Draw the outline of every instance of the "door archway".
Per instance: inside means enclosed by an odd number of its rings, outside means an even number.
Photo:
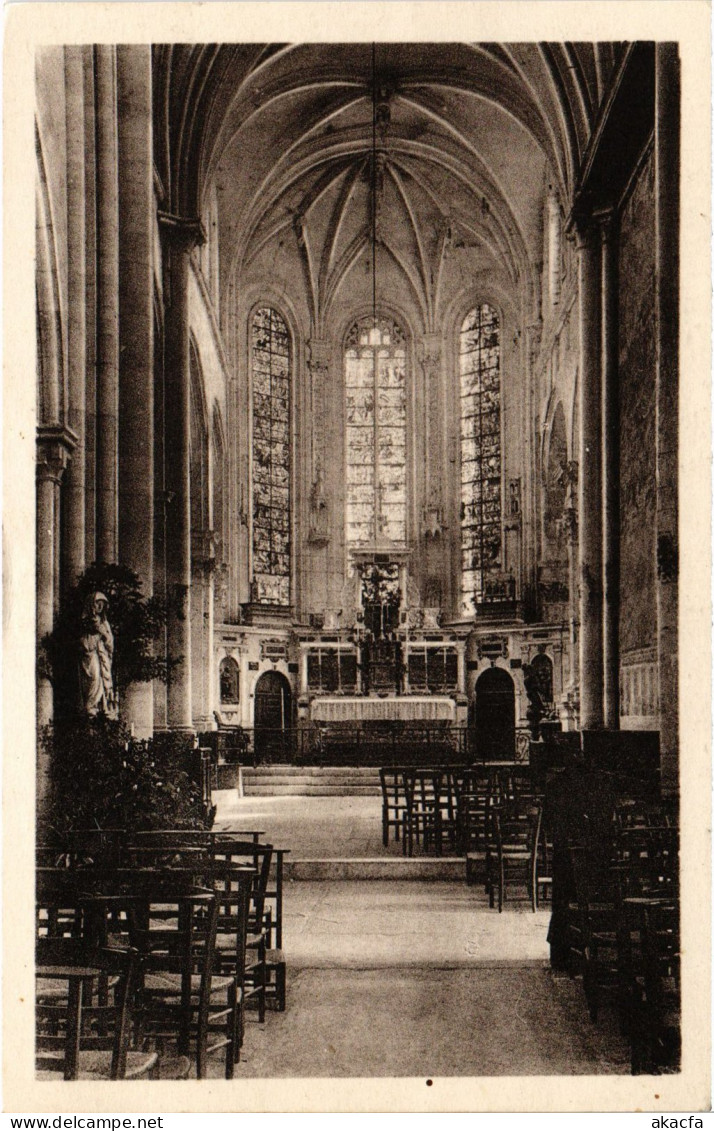
[[[495,666],[484,671],[476,682],[473,719],[477,757],[486,760],[512,760],[515,756],[515,690],[512,678],[504,669]]]
[[[255,686],[254,711],[254,740],[256,757],[262,761],[275,761],[290,757],[290,734],[292,718],[292,695],[289,683],[285,676],[276,671],[269,671],[260,676]]]

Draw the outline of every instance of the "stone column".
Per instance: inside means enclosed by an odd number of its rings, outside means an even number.
[[[95,55],[93,45],[84,45],[83,52],[84,91],[84,162],[83,166],[85,205],[83,213],[85,249],[84,278],[85,337],[84,342],[85,364],[84,374],[85,394],[84,433],[83,437],[86,471],[84,484],[85,506],[84,536],[86,562],[97,561],[96,540],[96,437],[97,323],[97,285],[96,172],[97,166],[95,108]]]
[[[68,464],[64,478],[65,517],[62,526],[62,552],[66,585],[73,586],[86,565],[85,458],[86,374],[86,282],[84,108],[84,74],[83,47],[65,47],[65,93],[67,132],[67,238],[68,290],[67,313],[68,345],[68,424],[77,437],[73,458]]]
[[[446,571],[444,567],[444,542],[442,536],[444,525],[443,482],[444,476],[444,411],[445,403],[441,360],[442,338],[437,334],[425,334],[421,341],[420,358],[424,379],[423,435],[417,438],[422,455],[421,466],[417,465],[419,480],[417,492],[421,486],[422,516],[421,531],[423,556],[420,568],[415,579],[420,586],[422,603],[425,603],[427,583],[446,580]],[[442,586],[440,605],[448,603],[449,599]]]
[[[328,340],[311,338],[307,346],[307,364],[310,376],[310,395],[309,400],[311,439],[307,508],[303,507],[303,513],[308,513],[306,526],[310,565],[308,578],[299,569],[299,562],[295,563],[300,573],[302,602],[317,610],[321,601],[323,609],[334,604],[334,564],[330,562],[331,523],[335,512],[334,495],[330,482],[331,463],[326,446],[326,437],[327,391],[332,347]]]
[[[572,498],[564,511],[564,521],[566,528],[568,552],[569,622],[569,681],[562,700],[562,709],[563,731],[574,731],[579,729],[580,707],[579,619],[578,574],[578,519],[576,499]],[[571,475],[574,476],[578,465],[574,460]],[[578,487],[576,482],[571,484],[571,490]]]
[[[680,79],[677,43],[658,43],[655,47],[655,187],[656,209],[656,528],[657,574],[656,588],[661,774],[663,792],[674,795],[679,787],[678,727],[678,425],[679,276],[679,191]]]
[[[252,674],[249,667],[250,663],[248,648],[241,647],[239,664],[240,668],[240,708],[241,726],[244,728],[251,728],[253,724],[252,713],[252,702],[250,694],[250,686]]]
[[[457,687],[460,695],[466,695],[466,641],[457,641],[456,647],[457,655]]]
[[[216,565],[214,531],[192,531],[191,643],[192,653],[192,706],[194,727],[198,730],[211,730],[213,723],[213,703],[211,688],[214,662],[213,651],[214,627],[214,597],[213,574]]]
[[[602,531],[603,575],[603,722],[607,729],[619,729],[619,549],[620,531],[619,494],[619,433],[617,243],[613,214],[609,213],[600,218],[602,307],[601,313],[602,361]]]
[[[76,444],[76,438],[70,431],[59,426],[38,428],[36,474],[36,634],[38,643],[53,630],[56,604],[57,548],[57,533],[59,526],[59,486],[70,455]],[[47,677],[38,673],[37,682],[37,723],[41,726],[50,722],[53,716],[54,697],[52,685]],[[45,753],[38,747],[36,792],[39,811],[41,814],[48,790],[50,767]]]
[[[579,485],[580,678],[580,720],[582,729],[597,729],[603,727],[602,525],[601,502],[602,483],[601,462],[602,427],[601,334],[601,263],[599,234],[593,224],[585,223],[577,228],[577,240],[580,318],[580,362],[579,385],[580,422]]]
[[[523,424],[524,446],[523,477],[521,498],[522,512],[520,553],[522,558],[520,599],[533,609],[536,597],[537,563],[537,515],[536,496],[538,489],[536,478],[537,456],[537,400],[535,386],[535,370],[542,340],[542,321],[530,323],[526,328],[523,361],[525,372],[525,395],[523,405]]]
[[[308,648],[301,645],[300,652],[299,689],[298,694],[302,697],[308,696]]]
[[[97,224],[97,416],[96,439],[96,550],[98,561],[116,562],[118,533],[118,503],[117,494],[118,458],[119,274],[116,56],[116,48],[108,45],[95,45]]]
[[[561,220],[559,199],[556,191],[550,186],[547,197],[548,237],[548,292],[551,306],[556,306],[560,302],[561,284]]]
[[[191,616],[190,601],[191,567],[190,490],[190,368],[188,291],[190,254],[194,246],[203,241],[200,223],[160,213],[165,246],[165,338],[164,361],[165,380],[166,520],[166,581],[169,610],[167,629],[167,650],[169,659],[180,661],[169,674],[167,690],[167,724],[171,729],[193,731],[191,683]]]
[[[319,467],[325,474],[326,466],[325,435],[326,391],[331,355],[331,343],[327,340],[311,338],[307,344],[307,360],[311,381],[310,403],[312,418],[312,447],[311,471],[313,483],[317,477]]]
[[[151,49],[149,45],[117,46],[118,152],[122,175],[119,188],[119,332],[120,352],[119,375],[119,556],[122,563],[137,572],[147,596],[153,592],[154,489],[154,405],[153,220],[154,215],[152,118]],[[121,712],[139,737],[147,737],[153,732],[153,684],[149,682],[131,685],[126,692]]]

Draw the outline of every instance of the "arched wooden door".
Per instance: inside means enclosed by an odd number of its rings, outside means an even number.
[[[292,716],[292,697],[289,682],[281,673],[273,671],[264,673],[257,682],[255,690],[254,709],[254,737],[256,758],[262,761],[271,761],[288,760],[290,756],[290,735]]]
[[[509,673],[501,668],[493,667],[483,672],[476,683],[473,722],[475,730],[475,740],[477,757],[486,760],[512,760],[515,756],[515,691],[513,681]]]

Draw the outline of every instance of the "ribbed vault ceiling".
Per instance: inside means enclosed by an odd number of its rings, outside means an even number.
[[[222,276],[242,278],[270,270],[280,257],[295,254],[312,326],[319,331],[335,302],[369,273],[372,253],[373,193],[376,198],[377,265],[407,293],[426,329],[434,329],[455,286],[454,272],[496,271],[522,299],[529,299],[542,246],[541,217],[545,185],[554,184],[567,207],[605,85],[619,54],[616,45],[555,45],[377,44],[373,53],[370,43],[263,47],[157,48],[155,59],[161,121],[157,144],[158,162],[174,212],[204,211],[209,192],[217,193]],[[376,152],[373,148],[373,109],[377,103]]]

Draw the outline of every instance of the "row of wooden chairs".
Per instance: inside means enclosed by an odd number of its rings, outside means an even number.
[[[596,859],[588,847],[571,843],[569,855],[575,895],[569,907],[568,936],[570,973],[581,975],[587,1007],[592,1021],[597,1021],[603,997],[610,996],[617,1007],[622,1031],[630,1040],[632,1073],[678,1070],[680,1051],[679,859],[677,828],[672,814],[648,804],[646,812],[631,803],[619,806],[615,815],[610,859]]]
[[[516,885],[524,887],[534,911],[550,891],[550,846],[542,820],[542,797],[533,787],[528,767],[518,764],[494,765],[483,764],[469,767],[435,767],[420,769],[393,767],[381,768],[383,844],[388,845],[391,832],[397,842],[401,839],[404,854],[412,856],[416,848],[438,856],[450,851],[466,856],[467,882],[473,882],[481,869],[491,905],[502,911],[509,892]]]
[[[497,901],[499,913],[503,910],[510,888],[518,887],[524,888],[534,913],[538,910],[540,903],[547,898],[552,884],[550,864],[550,846],[543,827],[543,808],[541,803],[512,802],[495,806],[491,814],[486,841],[485,862],[485,884],[491,908]]]
[[[438,855],[448,850],[464,853],[485,847],[485,817],[487,805],[500,797],[511,798],[533,792],[528,768],[516,763],[455,767],[381,767],[380,772],[382,799],[382,843],[387,846],[392,835],[395,841],[402,841],[405,854],[411,855],[416,847]]]
[[[73,867],[101,864],[131,866],[142,863],[179,861],[201,852],[224,859],[231,844],[238,842],[245,850],[241,858],[245,861],[255,863],[260,854],[242,842],[250,841],[258,847],[264,834],[262,830],[153,830],[129,835],[122,829],[78,830],[66,835],[61,845],[39,846],[37,853],[38,865]],[[266,978],[265,999],[268,1006],[284,1012],[286,1001],[286,962],[283,950],[283,913],[284,861],[290,850],[270,845],[270,852],[262,854],[260,882],[256,885],[254,919],[261,913],[266,937]]]
[[[168,1039],[176,1045],[176,1057],[148,1060],[142,1071],[173,1076],[186,1074],[193,1051],[199,1078],[206,1074],[208,1055],[225,1049],[225,1076],[232,1077],[245,1031],[245,1009],[255,1004],[260,1022],[265,1019],[266,1001],[285,1009],[285,960],[276,944],[282,941],[282,853],[273,872],[273,846],[260,844],[258,831],[242,841],[239,834],[166,832],[120,837],[76,836],[69,850],[38,870],[38,970],[52,966],[50,944],[77,948],[75,968],[84,968],[87,949],[92,948],[96,965],[110,950],[115,963],[117,945],[124,954],[138,952],[138,976],[132,966],[111,998],[106,976],[98,974],[78,979],[64,961],[65,993],[54,993],[49,1008],[70,1011],[62,1024],[45,1012],[38,1013],[38,1057],[45,1038],[56,1037],[75,1050],[75,1054],[60,1059],[55,1052],[42,1066],[56,1068],[58,1059],[67,1078],[89,1066],[80,1063],[77,1033],[91,1043],[98,1038],[95,1008],[113,1004],[115,1011],[114,1033],[126,1038],[127,982],[132,1015],[132,1056],[119,1042],[114,1049],[108,1073],[137,1074],[135,1053],[145,1049],[147,1041],[162,1051]],[[84,1017],[78,1021],[76,985],[84,988],[80,996]],[[58,850],[54,847],[38,852],[43,863]],[[113,1035],[104,1017],[102,1039]],[[109,864],[110,850],[123,866]],[[41,996],[49,992],[40,982]]]
[[[224,1050],[226,1079],[232,1077],[244,1034],[247,913],[251,876],[247,870],[231,875],[232,896],[197,887],[192,870],[122,870],[113,875],[91,869],[52,875],[43,869],[38,879],[39,936],[37,940],[38,1068],[63,1072],[65,1079],[96,1075],[102,1068],[86,1058],[113,1034],[115,1043],[108,1075],[126,1075],[128,1046],[134,1054],[151,1053],[141,1072],[157,1068],[171,1078],[187,1076],[193,1054],[199,1079],[206,1075],[209,1055]],[[131,969],[113,985],[100,959],[116,952],[137,956],[137,972],[133,983]],[[216,962],[216,940],[219,927],[234,939],[230,965]],[[85,976],[86,953],[93,948],[99,957],[96,978]],[[48,977],[53,980],[52,993],[46,987]],[[166,1041],[174,1051],[166,1058]],[[65,979],[66,993],[56,985]]]
[[[286,1009],[286,961],[283,949],[283,906],[284,860],[289,850],[261,844],[262,830],[239,833],[224,831],[161,831],[134,834],[134,843],[128,850],[135,857],[156,852],[175,853],[181,859],[194,852],[204,852],[218,860],[252,860],[258,865],[251,905],[251,928],[254,935],[260,934],[265,940],[263,995],[260,1006],[260,1021],[264,1018],[265,1008],[269,1005],[281,1012]],[[252,846],[235,838],[251,837]]]
[[[110,1079],[140,1078],[155,1074],[158,1061],[157,1051],[129,1050],[131,1007],[138,973],[139,953],[134,949],[99,948],[75,938],[38,938],[36,949],[36,968],[38,980],[36,1011],[36,1063],[38,1079],[50,1079],[60,1072],[67,1081],[82,1078]]]

